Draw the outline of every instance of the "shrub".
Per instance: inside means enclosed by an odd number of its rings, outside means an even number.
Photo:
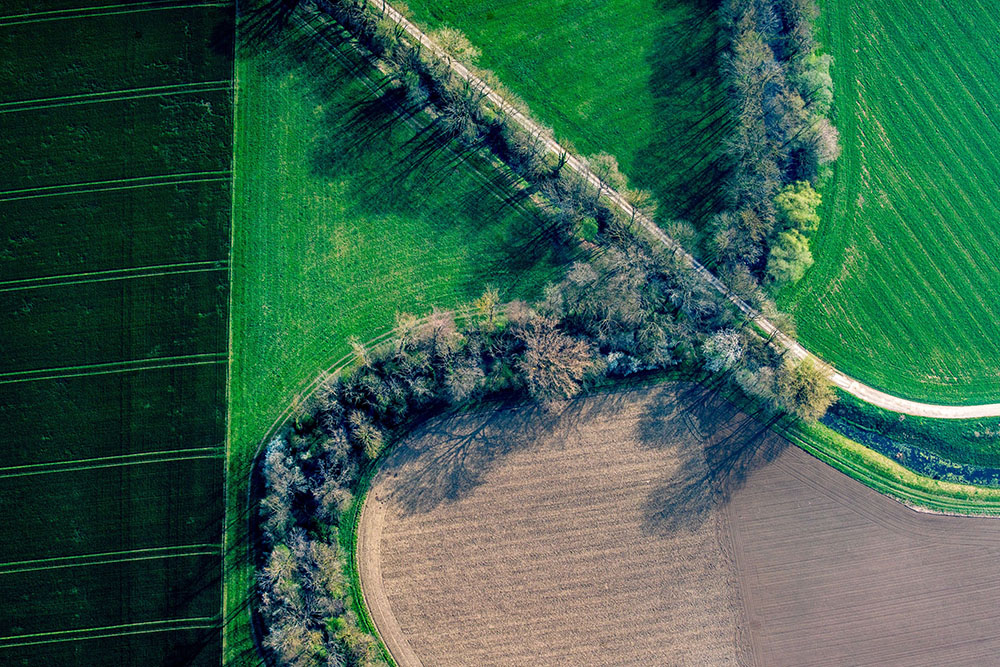
[[[800,280],[808,268],[814,263],[809,247],[808,241],[798,230],[791,230],[781,234],[776,244],[771,250],[767,266],[768,275],[775,284],[779,285]]]

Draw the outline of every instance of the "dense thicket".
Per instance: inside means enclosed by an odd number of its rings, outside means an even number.
[[[723,275],[730,275],[737,266],[747,266],[755,277],[778,285],[799,279],[812,262],[807,238],[819,223],[815,211],[821,200],[815,188],[822,182],[839,153],[838,133],[827,117],[832,100],[831,58],[818,53],[812,30],[817,11],[813,0],[725,0],[720,7],[721,24],[728,45],[722,64],[735,126],[725,146],[731,173],[724,187],[729,209],[713,218],[709,244]],[[811,220],[806,226],[787,210],[792,202]],[[799,196],[790,203],[789,193]]]

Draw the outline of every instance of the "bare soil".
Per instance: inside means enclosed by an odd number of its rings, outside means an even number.
[[[521,406],[443,417],[429,422],[398,447],[376,478],[361,517],[359,552],[363,590],[379,630],[400,665],[646,664],[673,665],[985,664],[999,653],[996,602],[1000,586],[1000,521],[919,514],[868,489],[787,444],[704,387],[676,384],[579,399],[554,415]]]
[[[685,518],[660,511],[659,498],[675,492],[670,480],[703,471],[688,455],[704,446],[696,417],[678,410],[677,386],[591,397],[573,402],[555,416],[530,408],[501,409],[434,420],[399,447],[375,481],[362,515],[359,554],[364,592],[380,632],[401,665],[650,664],[736,664],[740,619],[739,595],[721,514],[694,506]]]
[[[725,511],[730,516],[744,598],[749,615],[754,661],[761,665],[995,665],[1000,651],[1000,520],[921,514],[873,491],[797,449],[789,448],[771,465],[756,471]]]

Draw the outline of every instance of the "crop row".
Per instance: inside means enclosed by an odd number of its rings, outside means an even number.
[[[0,543],[5,545],[2,556],[4,562],[60,556],[77,556],[103,552],[182,545],[218,543],[222,519],[222,499],[218,489],[223,467],[221,451],[217,456],[134,465],[99,468],[0,479],[0,512],[6,518],[0,529]]]
[[[220,445],[225,439],[225,364],[207,364],[198,366],[172,367],[146,371],[80,376],[50,380],[0,384],[0,420],[4,425],[4,441],[11,445],[4,448],[3,467]]]
[[[6,131],[0,135],[0,153],[12,156],[0,178],[0,189],[9,194],[25,194],[35,188],[69,183],[98,181],[181,172],[215,171],[229,169],[230,161],[231,94],[225,90],[185,95],[133,99],[114,102],[17,112],[3,116]]]
[[[103,282],[83,282],[62,286],[0,293],[0,339],[5,341],[2,371],[7,373],[45,368],[56,368],[198,353],[219,352],[226,349],[226,320],[227,276],[226,271],[210,270],[197,273],[185,273]]]
[[[978,4],[834,3],[826,7],[827,38],[836,59],[838,122],[844,124],[844,160],[829,191],[824,221],[814,252],[818,262],[800,286],[784,294],[780,304],[794,310],[804,344],[846,372],[883,389],[918,399],[953,403],[994,401],[1000,353],[994,343],[1000,335],[995,296],[1000,286],[1000,232],[992,222],[1000,218],[1000,208],[994,194],[1000,186],[1000,127],[995,123],[991,89],[1000,79],[995,52],[985,40],[1000,28],[1000,21]]]
[[[227,9],[216,7],[184,7],[168,10],[82,17],[64,20],[0,26],[0,54],[9,54],[0,60],[0,103],[142,87],[230,79],[232,63],[223,46],[208,39],[192,40],[188,35],[201,33],[209,36],[232,25]],[[18,62],[44,63],[44,67],[19,67]]]
[[[138,623],[171,618],[210,617],[218,613],[218,597],[213,590],[220,576],[220,555],[217,548],[213,554],[204,549],[199,555],[154,558],[150,560],[128,560],[81,567],[70,567],[0,574],[0,594],[6,600],[17,600],[17,604],[0,607],[0,637],[4,637],[45,632],[57,627],[61,630]],[[177,596],[174,591],[189,591],[189,595]]]
[[[4,232],[0,236],[0,273],[6,281],[79,272],[87,272],[166,264],[182,259],[193,262],[225,259],[228,255],[228,182],[213,181],[93,193],[0,202],[0,216],[4,221]]]

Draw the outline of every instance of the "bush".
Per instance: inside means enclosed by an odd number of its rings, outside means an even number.
[[[802,278],[805,272],[813,263],[808,241],[798,230],[791,230],[780,234],[777,242],[771,250],[767,265],[768,276],[778,286],[791,282],[796,282]]]
[[[821,203],[821,195],[813,189],[809,182],[797,181],[784,187],[775,199],[775,203],[780,221],[786,229],[796,230],[804,234],[808,234],[817,230],[820,223],[820,217],[816,210]]]

